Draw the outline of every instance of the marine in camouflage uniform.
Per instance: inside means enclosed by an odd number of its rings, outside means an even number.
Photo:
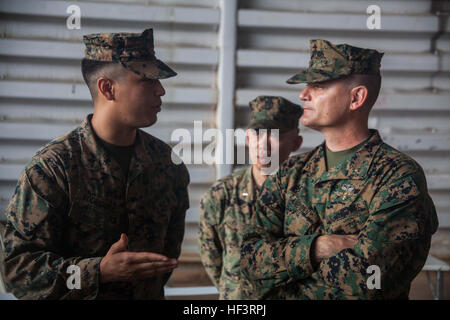
[[[41,148],[26,166],[20,177],[14,194],[6,210],[7,222],[5,232],[2,236],[2,271],[7,289],[20,299],[160,299],[165,297],[163,287],[170,274],[159,275],[139,281],[99,283],[99,268],[101,260],[123,232],[128,235],[128,251],[138,252],[142,251],[160,253],[172,258],[178,258],[184,233],[185,213],[189,205],[187,190],[189,175],[184,164],[176,165],[171,162],[171,148],[163,142],[139,129],[137,131],[127,177],[118,162],[107,151],[94,132],[91,123],[92,115],[89,115],[81,126]],[[148,77],[157,79],[175,75],[168,66],[160,69],[161,63],[153,64],[157,59],[151,54],[153,45],[152,30],[148,29],[142,34],[100,34],[85,36],[86,58],[95,60],[123,62],[123,66],[128,68],[128,63],[148,64],[150,69],[138,69]],[[67,271],[70,265],[79,266],[81,273],[81,289],[68,289],[66,282],[70,275]]]
[[[267,179],[256,203],[253,224],[244,237],[241,261],[242,273],[256,288],[255,294],[261,299],[407,299],[412,281],[424,265],[430,248],[431,235],[437,230],[438,224],[435,208],[429,195],[423,170],[413,159],[384,143],[376,130],[370,130],[370,137],[359,146],[354,154],[331,168],[327,168],[324,143],[309,152],[292,157],[281,166],[277,174]],[[363,49],[346,45],[334,45],[324,40],[311,40],[311,62],[309,68],[288,80],[289,83],[320,82],[352,74],[378,74],[382,55],[375,50]],[[314,264],[311,257],[312,244],[320,235],[357,235],[356,244],[322,260],[318,266]],[[367,271],[370,265],[377,265],[381,270],[380,289],[369,289],[367,283],[371,274]]]
[[[240,273],[240,249],[243,235],[254,213],[254,205],[260,188],[254,179],[251,165],[217,181],[201,199],[201,208],[199,242],[201,259],[207,273],[220,293],[220,299],[250,299],[253,291],[248,282],[243,282]],[[249,103],[252,113],[248,129],[279,129],[280,134],[299,127],[298,121],[302,113],[301,107],[281,97],[260,96]]]

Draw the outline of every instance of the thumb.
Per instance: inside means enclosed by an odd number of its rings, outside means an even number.
[[[108,252],[110,254],[112,254],[125,251],[127,250],[128,243],[128,239],[126,235],[127,234],[122,233],[120,239],[112,245]]]

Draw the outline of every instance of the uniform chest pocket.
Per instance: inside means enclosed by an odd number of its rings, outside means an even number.
[[[288,192],[287,200],[289,199],[286,204],[286,211],[284,225],[284,233],[287,235],[298,235],[311,234],[319,231],[321,221],[319,215],[305,203],[301,197],[289,191]]]
[[[151,247],[155,250],[162,250],[164,241],[165,241],[167,235],[167,231],[171,221],[172,215],[176,208],[177,203],[176,199],[171,196],[169,191],[165,190],[159,190],[149,194],[138,208],[137,214],[133,216],[130,225],[132,230],[137,229],[141,233],[148,239],[149,245],[158,247]]]
[[[118,208],[105,200],[89,194],[85,195],[79,196],[72,202],[69,214],[70,221],[77,226],[79,230],[87,232],[95,229],[97,233],[101,232],[102,233],[106,232],[110,233],[119,227],[120,217]]]
[[[335,234],[351,234],[358,233],[364,224],[368,217],[369,213],[367,205],[364,199],[364,185],[362,181],[359,181],[351,183],[346,182],[338,184],[330,194],[329,200],[326,205],[325,212],[327,228],[326,226],[327,232]]]

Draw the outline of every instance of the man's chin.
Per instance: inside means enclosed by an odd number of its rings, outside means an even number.
[[[266,165],[262,167],[258,170],[260,171],[262,175],[264,175],[268,176],[273,174],[277,172],[279,168],[279,166],[274,166]]]
[[[310,127],[308,126],[312,124],[311,123],[310,119],[308,119],[300,118],[300,122],[303,126],[308,127]]]
[[[264,168],[266,169],[271,167],[271,163],[265,164],[257,163],[256,165],[258,169],[264,169]]]
[[[314,121],[306,119],[307,120],[301,120],[301,124],[306,127],[311,129],[316,130],[320,127],[316,125],[318,124],[313,123],[315,122]]]
[[[144,121],[141,120],[138,124],[137,128],[142,128],[149,127],[153,125],[157,122],[157,118],[155,114],[155,117],[151,119],[147,119]]]

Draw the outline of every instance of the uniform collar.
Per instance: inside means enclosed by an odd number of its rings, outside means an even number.
[[[92,114],[89,114],[79,128],[78,132],[79,142],[82,149],[81,156],[81,160],[85,168],[92,170],[99,170],[118,179],[123,179],[122,172],[119,164],[109,155],[105,149],[97,139],[94,132],[91,124]],[[130,163],[130,167],[128,180],[130,181],[143,172],[148,165],[154,162],[153,158],[154,154],[150,149],[150,145],[146,144],[143,138],[143,133],[141,130],[137,130],[133,153]]]
[[[377,130],[371,129],[371,135],[364,145],[347,161],[345,166],[340,168],[333,168],[329,171],[326,170],[325,149],[325,142],[324,142],[314,150],[310,159],[306,164],[304,168],[304,173],[312,178],[317,182],[335,179],[365,179],[374,157],[377,151],[381,146],[383,142]]]

